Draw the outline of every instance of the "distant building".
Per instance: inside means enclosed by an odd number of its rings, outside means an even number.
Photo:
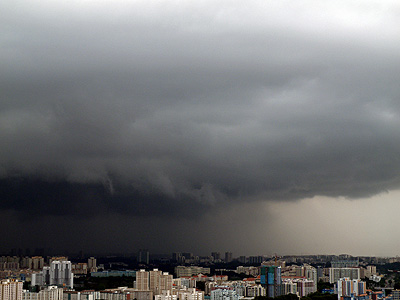
[[[353,259],[335,260],[331,261],[331,267],[334,268],[346,268],[359,267],[359,259],[357,258],[358,259]]]
[[[32,257],[32,269],[35,270],[42,270],[44,266],[44,258],[40,256],[36,256]]]
[[[233,258],[232,256],[232,252],[225,252],[225,262],[227,263],[232,262]]]
[[[236,273],[240,274],[244,274],[249,275],[255,277],[259,275],[259,270],[261,270],[257,267],[252,266],[246,267],[242,266],[238,266],[236,269]]]
[[[122,271],[114,270],[109,270],[111,271],[92,272],[91,273],[91,277],[135,277],[136,275],[136,271],[128,270]]]
[[[368,278],[374,275],[377,275],[377,271],[376,266],[370,265],[366,267],[366,271],[364,275]]]
[[[42,272],[32,274],[32,286],[39,285],[37,286],[55,285],[61,287],[66,287],[73,288],[73,276],[71,262],[69,261],[59,261],[55,260],[51,262],[50,267],[43,267]]]
[[[182,257],[183,259],[182,253],[178,252],[174,252],[173,254],[172,252],[172,260],[178,263],[182,263],[183,261]]]
[[[203,274],[210,274],[210,268],[207,268],[195,266],[177,266],[176,268],[175,266],[175,271],[176,277],[189,277],[194,275]]]
[[[90,273],[91,272],[97,272],[97,261],[95,257],[90,257],[88,260],[87,266]]]
[[[136,290],[141,291],[152,291],[152,295],[161,295],[163,291],[172,291],[173,281],[173,276],[166,272],[159,271],[157,268],[152,271],[146,271],[142,269],[136,273],[136,277],[135,286]]]
[[[262,265],[265,266],[280,266],[281,268],[285,268],[286,266],[286,262],[283,260],[279,260],[271,259],[273,260],[266,261],[264,262],[263,260]]]
[[[360,269],[358,268],[329,268],[329,281],[332,285],[332,283],[336,283],[339,279],[344,278],[348,278],[352,280],[360,279]]]
[[[149,250],[145,249],[140,249],[138,252],[137,260],[139,264],[140,263],[149,264],[149,260],[151,259],[149,259],[150,253],[149,255]]]
[[[212,252],[211,255],[213,258],[213,259],[219,261],[217,260],[221,260],[221,256],[220,252]]]
[[[72,264],[72,270],[75,275],[80,274],[84,274],[85,276],[88,272],[88,268],[87,263],[75,263],[77,264]]]
[[[240,256],[238,259],[239,262],[244,264],[248,261],[247,260],[246,256]]]
[[[261,264],[265,259],[265,257],[263,256],[249,256],[248,259],[248,263],[251,264]]]
[[[32,258],[30,257],[23,257],[21,260],[20,264],[21,268],[26,269],[32,269]]]

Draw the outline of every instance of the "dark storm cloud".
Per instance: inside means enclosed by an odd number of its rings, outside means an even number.
[[[114,3],[75,2],[59,4],[45,2],[3,1],[0,5],[0,142],[1,209],[36,211],[35,204],[45,207],[41,214],[79,214],[80,208],[94,206],[97,212],[109,210],[139,215],[204,211],[209,207],[254,200],[292,200],[317,195],[363,197],[399,187],[400,154],[399,97],[400,44],[398,40],[399,7],[389,2],[369,3],[371,6],[345,2],[335,5],[306,1],[294,6],[255,1],[245,5],[231,1],[218,5],[157,2]]]

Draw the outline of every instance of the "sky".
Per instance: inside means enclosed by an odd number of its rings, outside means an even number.
[[[153,253],[186,252],[209,255],[211,251],[232,251],[233,255],[312,254],[340,254],[394,256],[399,254],[400,238],[398,213],[400,206],[400,2],[386,0],[342,1],[286,0],[210,1],[72,0],[67,2],[44,0],[1,0],[0,5],[0,220],[1,252],[13,248],[52,248],[58,251],[113,252],[133,252],[146,247]]]

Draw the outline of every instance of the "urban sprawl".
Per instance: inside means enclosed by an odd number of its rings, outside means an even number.
[[[201,257],[188,253],[174,253],[170,255],[150,255],[149,250],[141,250],[134,256],[108,256],[86,257],[81,253],[78,257],[54,256],[5,255],[0,257],[0,300],[208,300],[260,300],[274,298],[284,300],[302,299],[307,300],[400,300],[400,259],[396,257],[391,258],[373,257],[355,257],[348,255],[266,256],[242,256],[234,258],[231,252],[212,252],[210,256]]]

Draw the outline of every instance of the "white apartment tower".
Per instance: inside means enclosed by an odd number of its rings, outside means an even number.
[[[71,263],[70,261],[52,261],[51,265],[50,266],[50,285],[64,286],[67,287],[73,288],[73,277]]]
[[[173,276],[167,272],[163,272],[156,269],[148,272],[143,269],[136,273],[136,279],[135,288],[140,291],[148,291],[148,290],[152,291],[154,295],[161,295],[163,291],[172,291],[173,281]]]
[[[22,298],[23,282],[18,280],[10,279],[0,280],[0,300],[22,300]]]
[[[154,295],[160,295],[161,293],[160,287],[161,288],[160,278],[162,274],[162,271],[160,271],[157,269],[152,269],[154,270],[149,272],[150,276],[150,290],[152,290]]]
[[[147,272],[143,269],[139,270],[141,271],[136,272],[136,277],[135,288],[139,291],[149,291],[149,272]]]
[[[38,273],[32,274],[32,286],[39,285],[37,286],[54,285],[61,287],[66,287],[73,288],[73,276],[71,262],[69,261],[59,261],[55,260],[51,262],[50,267],[43,267],[42,272]]]

